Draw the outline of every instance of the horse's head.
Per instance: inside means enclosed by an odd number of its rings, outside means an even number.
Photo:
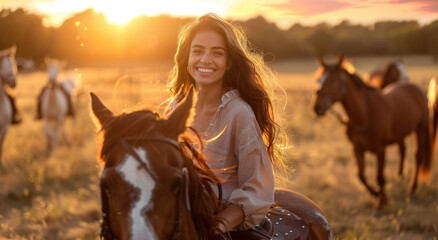
[[[100,125],[103,138],[100,154],[100,159],[104,165],[100,181],[103,217],[102,234],[106,240],[112,237],[119,239],[196,239],[197,231],[204,229],[203,238],[212,236],[213,217],[211,211],[211,206],[206,197],[206,192],[210,192],[208,199],[212,200],[214,195],[210,185],[212,178],[208,178],[208,174],[196,172],[206,162],[196,162],[202,165],[194,164],[192,159],[188,158],[187,150],[191,145],[177,142],[186,128],[186,123],[192,104],[192,90],[184,102],[174,111],[168,119],[161,119],[153,112],[145,110],[114,116],[110,110],[104,106],[97,96],[91,94],[92,110]],[[196,151],[189,154],[196,155]]]
[[[50,83],[55,84],[59,74],[65,67],[67,63],[64,61],[59,60],[52,58],[48,58],[47,56],[44,60],[46,66],[48,77],[49,84]]]
[[[0,76],[2,83],[7,85],[14,89],[16,82],[17,68],[15,58],[16,48],[17,47],[13,46],[11,48],[4,50],[0,52]]]
[[[323,116],[328,109],[336,102],[341,100],[345,92],[345,78],[344,73],[346,72],[343,66],[344,57],[341,54],[338,58],[337,63],[332,65],[326,64],[324,60],[320,56],[318,59],[320,65],[320,69],[318,70],[317,77],[319,85],[319,89],[315,92],[314,101],[314,110],[318,116]]]

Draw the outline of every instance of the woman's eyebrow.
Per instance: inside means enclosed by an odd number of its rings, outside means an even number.
[[[205,48],[205,46],[197,44],[195,44],[190,47],[192,48]],[[213,46],[212,49],[220,49],[224,51],[226,51],[226,49],[224,47],[220,46]]]

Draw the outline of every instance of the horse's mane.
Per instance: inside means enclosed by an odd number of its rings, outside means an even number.
[[[221,194],[220,181],[208,166],[204,157],[195,149],[189,137],[184,134],[179,138],[185,165],[189,174],[189,195],[191,207],[191,216],[197,233],[200,239],[210,239],[214,237],[215,223],[212,208],[219,210],[220,202],[213,189],[215,183],[219,188],[219,197]],[[162,119],[159,114],[148,110],[141,110],[133,112],[121,114],[112,118],[106,125],[102,127],[103,140],[100,152],[100,160],[101,164],[106,164],[104,161],[105,157],[116,143],[120,140],[128,136],[141,138],[147,136],[151,128],[156,126],[157,122]]]
[[[144,137],[148,134],[149,130],[149,126],[144,123],[155,124],[156,120],[160,118],[158,114],[148,110],[141,110],[129,113],[125,113],[115,116],[107,123],[102,127],[101,131],[103,135],[99,157],[99,163],[104,164],[105,157],[116,143],[121,139],[128,136]]]
[[[343,64],[343,66],[341,68],[343,72],[349,76],[350,76],[350,78],[356,86],[371,90],[376,88],[373,88],[375,87],[369,85],[364,82],[360,76],[355,73],[355,71],[351,71],[350,69],[346,69]]]
[[[212,239],[215,235],[215,225],[214,216],[212,211],[212,207],[217,211],[219,211],[220,205],[220,198],[217,197],[213,189],[214,184],[218,186],[219,190],[219,196],[221,196],[222,192],[220,185],[220,181],[208,166],[203,155],[193,148],[193,145],[189,137],[183,135],[181,138],[182,142],[181,143],[185,160],[185,164],[188,169],[191,189],[190,190],[190,201],[192,208],[191,213],[195,228],[200,239]],[[188,156],[192,156],[191,160]]]

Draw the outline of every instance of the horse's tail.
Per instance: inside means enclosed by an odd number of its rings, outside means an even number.
[[[438,112],[435,110],[438,108],[437,104],[438,92],[438,78],[435,77],[430,80],[428,87],[427,94],[428,101],[429,115],[430,123],[429,123],[432,141],[432,147],[433,149],[436,143],[436,139],[438,122]]]
[[[426,155],[421,161],[419,167],[419,181],[429,181],[431,176],[432,159],[433,157],[434,135],[436,132],[435,125],[434,127],[431,120],[434,116],[433,109],[434,107],[431,108],[431,96],[434,102],[436,97],[436,92],[435,90],[436,86],[436,82],[432,83],[433,78],[429,85],[426,100],[425,98],[426,107],[425,116],[425,121],[428,121],[424,124],[425,126],[425,151]],[[435,94],[431,95],[431,87],[435,92]]]

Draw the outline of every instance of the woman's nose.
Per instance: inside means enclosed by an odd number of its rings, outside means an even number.
[[[207,53],[206,53],[202,56],[201,61],[203,63],[210,63],[211,62],[211,58],[209,54]]]

